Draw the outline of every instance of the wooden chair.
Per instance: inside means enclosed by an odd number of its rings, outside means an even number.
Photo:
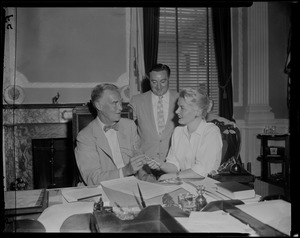
[[[222,151],[222,156],[220,166],[218,170],[218,174],[210,175],[215,179],[221,182],[229,181],[233,180],[239,182],[249,185],[255,181],[255,177],[242,167],[242,161],[240,156],[241,142],[241,136],[240,131],[235,122],[230,121],[225,118],[210,114],[207,118],[207,121],[213,123],[219,127],[222,137],[223,144]],[[240,170],[233,175],[233,171],[230,170],[232,165],[237,163],[240,169]]]
[[[241,144],[241,138],[240,131],[236,124],[224,118],[220,117],[215,117],[210,119],[210,121],[219,127],[222,137],[223,145],[222,150],[222,154],[221,165],[226,162],[231,158],[233,157],[236,162],[241,164],[240,152]]]

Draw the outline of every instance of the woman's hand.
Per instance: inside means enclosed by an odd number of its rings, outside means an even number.
[[[213,170],[208,174],[212,177],[213,177],[217,175],[219,173],[217,171]]]
[[[129,163],[123,167],[123,173],[125,176],[129,176],[133,174],[135,174],[143,167],[146,162],[146,155],[142,154],[143,155],[140,155],[130,158]]]

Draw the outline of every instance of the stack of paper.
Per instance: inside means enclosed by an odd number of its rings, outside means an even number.
[[[190,232],[213,233],[233,233],[246,234],[251,236],[255,236],[256,232],[250,227],[241,222],[229,214],[221,210],[210,212],[191,212],[189,218],[175,218],[182,225]]]

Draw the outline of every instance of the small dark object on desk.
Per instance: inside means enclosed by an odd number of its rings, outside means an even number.
[[[200,211],[207,205],[207,201],[203,194],[204,194],[205,190],[204,186],[203,185],[199,185],[198,187],[197,185],[197,192],[198,196],[197,196],[195,201],[196,205],[196,211]]]
[[[162,202],[165,207],[167,207],[174,206],[175,204],[175,203],[172,197],[167,193],[165,193],[162,198]]]
[[[94,210],[98,211],[102,211],[104,208],[104,203],[102,198],[102,194],[100,194],[100,197],[98,202],[96,203],[94,203]]]

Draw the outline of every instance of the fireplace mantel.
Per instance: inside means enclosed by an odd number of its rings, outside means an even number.
[[[69,103],[67,104],[17,104],[11,105],[9,104],[3,105],[3,109],[33,109],[50,108],[73,108],[77,106],[82,106],[86,104],[84,103]]]

